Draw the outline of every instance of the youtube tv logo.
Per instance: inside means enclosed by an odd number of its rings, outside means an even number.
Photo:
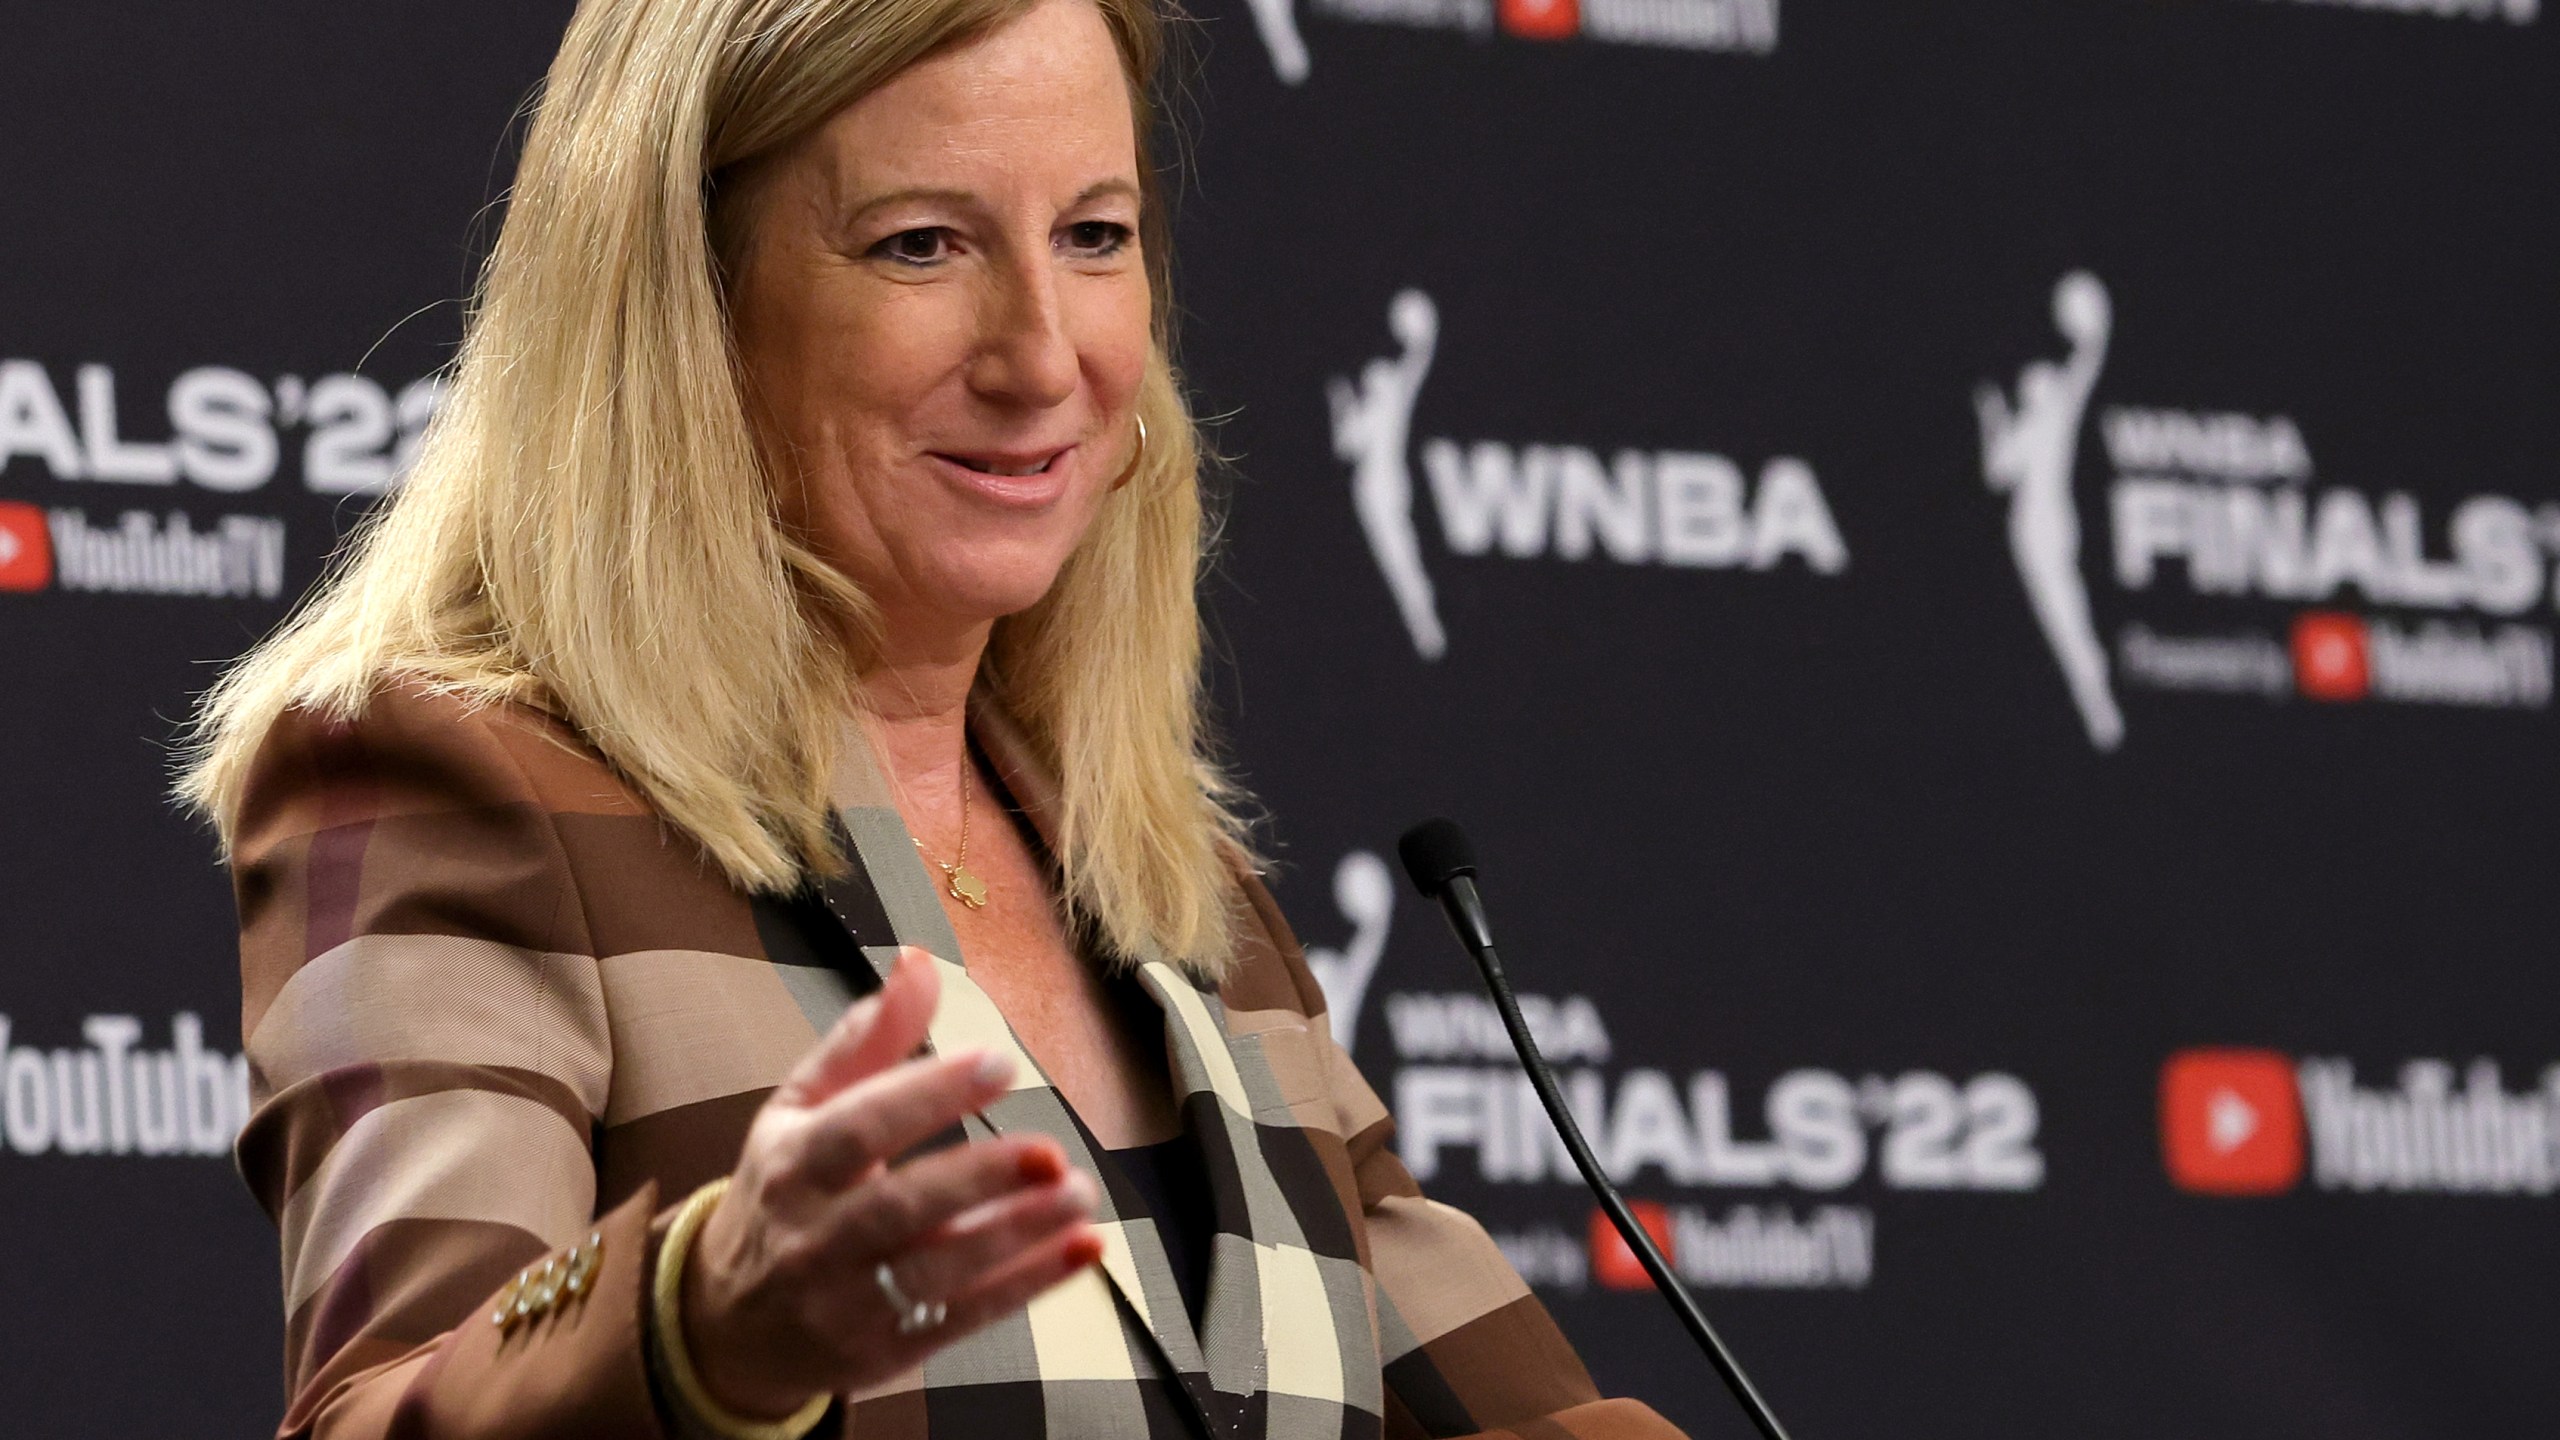
[[[21,502],[0,501],[0,591],[23,592],[44,590],[53,579],[53,559],[51,541],[44,514],[37,507]]]
[[[2292,1058],[2275,1051],[2233,1048],[2194,1048],[2170,1056],[2161,1073],[2159,1100],[2163,1160],[2172,1183],[2191,1193],[2221,1196],[2259,1196],[2287,1192],[2301,1180],[2305,1157],[2303,1110]]]
[[[1620,1290],[1649,1290],[1653,1284],[1640,1259],[1618,1231],[1604,1210],[1594,1207],[1589,1218],[1589,1249],[1593,1279],[1604,1288]],[[1630,1200],[1627,1207],[1674,1268],[1678,1268],[1670,1213],[1661,1203],[1642,1200]]]

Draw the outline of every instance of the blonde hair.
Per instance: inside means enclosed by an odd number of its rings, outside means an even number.
[[[253,756],[278,718],[295,709],[353,718],[386,682],[417,683],[476,702],[522,702],[560,715],[742,889],[783,892],[836,863],[827,830],[827,773],[856,670],[844,636],[869,633],[866,597],[790,532],[745,414],[720,280],[733,180],[915,61],[1027,12],[1038,0],[583,0],[545,84],[499,240],[485,269],[448,400],[404,486],[361,526],[337,567],[296,616],[227,673],[203,700],[179,791],[232,841]],[[1196,586],[1206,543],[1198,436],[1169,360],[1162,205],[1149,202],[1145,250],[1157,299],[1155,344],[1136,405],[1149,437],[1135,469],[1039,605],[996,625],[979,679],[1058,777],[1057,838],[1064,910],[1120,955],[1161,954],[1213,979],[1230,961],[1231,863],[1244,852],[1237,792],[1208,755]],[[1162,0],[1097,0],[1128,72],[1142,149],[1154,126],[1148,88],[1163,57]]]

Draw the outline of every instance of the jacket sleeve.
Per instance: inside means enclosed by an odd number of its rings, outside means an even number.
[[[600,1217],[591,1151],[611,1068],[604,999],[575,885],[551,821],[520,761],[524,746],[551,744],[523,714],[393,691],[353,723],[287,715],[262,747],[248,786],[232,862],[242,925],[243,1023],[256,1105],[237,1147],[241,1169],[281,1232],[288,1404],[281,1436],[481,1439],[659,1434],[642,1347],[655,1193],[647,1189]],[[521,1269],[591,1242],[594,1267],[582,1286],[504,1327],[492,1321]]]
[[[1478,1222],[1464,1212],[1426,1197],[1396,1153],[1393,1116],[1331,1034],[1322,993],[1270,895],[1250,878],[1246,892],[1310,1016],[1309,1043],[1317,1048],[1349,1153],[1353,1185],[1364,1216],[1369,1267],[1375,1281],[1390,1440],[1507,1436],[1543,1440],[1681,1440],[1681,1433],[1641,1401],[1601,1397],[1572,1345]]]

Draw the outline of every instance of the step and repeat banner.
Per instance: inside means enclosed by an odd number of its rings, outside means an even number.
[[[1484,1220],[1611,1389],[1642,1395],[1702,1438],[1744,1430],[1572,1173],[1456,947],[1386,858],[1404,824],[1444,812],[1472,826],[1515,980],[1595,1144],[1799,1436],[2383,1437],[2550,1434],[2560,1311],[2560,722],[2552,700],[2560,588],[2560,16],[2511,0],[1220,0],[1200,14],[1178,223],[1185,365],[1227,466],[1225,550],[1211,581],[1217,695],[1239,765],[1269,808],[1280,891],[1417,1176]],[[274,1239],[227,1161],[246,1106],[229,894],[206,835],[165,803],[174,727],[218,666],[276,623],[432,420],[473,262],[493,234],[520,116],[567,3],[8,6],[0,127],[0,823],[0,1411],[13,1435],[255,1435],[281,1409]]]

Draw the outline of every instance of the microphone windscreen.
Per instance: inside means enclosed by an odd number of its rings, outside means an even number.
[[[1413,826],[1399,839],[1398,853],[1408,876],[1425,898],[1437,899],[1452,877],[1475,874],[1476,862],[1470,841],[1459,824],[1444,818],[1434,818]]]

